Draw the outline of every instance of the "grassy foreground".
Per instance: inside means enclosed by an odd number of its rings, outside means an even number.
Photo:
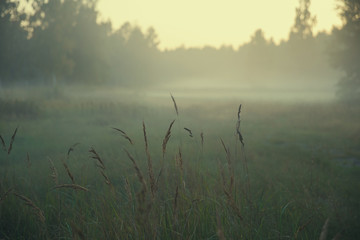
[[[0,118],[1,149],[0,156],[0,239],[322,239],[360,239],[360,125],[360,108],[327,103],[309,104],[242,103],[240,131],[246,145],[240,143],[237,128],[239,102],[233,102],[182,104],[176,95],[178,115],[170,98],[161,106],[138,104],[126,104],[108,101],[52,99],[30,103],[2,100],[2,112]]]

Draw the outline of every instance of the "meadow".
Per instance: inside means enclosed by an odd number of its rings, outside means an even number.
[[[3,140],[0,155],[0,239],[321,239],[360,239],[360,110],[358,106],[351,106],[333,102],[294,102],[286,104],[280,101],[267,102],[233,98],[227,99],[188,99],[172,94],[160,99],[143,98],[133,93],[133,98],[102,94],[96,95],[90,91],[71,93],[56,90],[56,92],[40,92],[27,95],[23,92],[3,92],[0,102],[0,134]],[[238,130],[243,138],[242,144]]]

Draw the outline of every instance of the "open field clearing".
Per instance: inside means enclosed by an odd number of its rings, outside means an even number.
[[[324,102],[292,103],[241,101],[234,98],[210,102],[206,99],[188,100],[174,95],[177,111],[170,96],[161,100],[144,100],[140,97],[128,101],[103,99],[98,100],[87,97],[76,98],[65,94],[59,98],[16,100],[2,100],[0,134],[4,142],[0,157],[1,174],[0,237],[5,239],[331,239],[336,236],[340,239],[356,239],[360,237],[359,215],[360,185],[360,108]],[[240,131],[244,142],[243,146],[237,133],[238,111],[242,102]]]

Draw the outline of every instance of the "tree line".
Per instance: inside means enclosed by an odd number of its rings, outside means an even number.
[[[173,50],[160,51],[158,47],[159,41],[155,30],[151,28],[144,31],[138,26],[126,22],[118,29],[113,29],[111,22],[98,22],[99,13],[96,8],[96,0],[31,0],[32,12],[27,13],[19,9],[18,2],[5,0],[0,2],[0,83],[4,85],[18,83],[32,83],[47,84],[55,81],[67,83],[85,84],[115,84],[132,87],[144,87],[189,78],[202,78],[223,81],[230,81],[242,84],[250,83],[255,85],[288,84],[306,82],[315,86],[319,83],[341,78],[338,85],[339,93],[343,99],[359,101],[360,79],[360,19],[360,0],[343,0],[339,12],[343,21],[343,26],[339,28],[334,27],[331,33],[319,33],[315,36],[312,31],[317,19],[309,12],[310,0],[299,0],[293,25],[289,32],[289,38],[276,45],[272,39],[267,39],[261,28],[255,31],[250,41],[236,48],[232,46],[193,48],[179,47]]]

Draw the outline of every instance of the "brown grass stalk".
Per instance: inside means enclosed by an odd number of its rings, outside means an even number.
[[[98,167],[104,170],[105,170],[105,166],[103,161],[93,147],[90,147],[92,148],[88,151],[94,155],[92,156],[91,157],[91,158],[95,159],[99,162],[95,165]]]
[[[3,150],[6,152],[7,152],[7,148],[4,140],[2,136],[0,134],[0,138]]]
[[[84,191],[88,192],[89,190],[86,188],[76,184],[58,184],[60,185],[56,185],[54,188],[54,189],[65,188],[69,188],[71,189]]]
[[[236,125],[236,131],[238,135],[240,141],[243,146],[244,146],[243,136],[242,135],[240,131],[240,120],[241,122],[240,116],[242,104],[240,104],[238,110],[237,117],[238,117]]]
[[[150,182],[150,188],[152,196],[153,198],[157,189],[155,178],[153,172],[152,162],[149,150],[147,136],[146,131],[146,127],[144,121],[143,122],[143,130],[145,145],[145,150],[148,162],[148,171]]]
[[[177,211],[178,207],[178,186],[176,186],[175,196],[174,197],[173,212],[174,224],[177,224],[178,218],[178,209]]]
[[[10,154],[12,149],[12,148],[15,138],[18,128],[17,126],[11,138],[10,144],[8,150],[8,154]]]
[[[138,166],[135,160],[131,155],[125,148],[124,150],[128,156],[129,158],[132,162],[134,166],[134,168],[137,174],[139,180],[143,187],[144,188],[146,189],[146,183],[142,173],[141,172],[141,171]]]
[[[15,192],[13,194],[20,199],[25,203],[25,205],[29,206],[34,212],[34,213],[43,224],[45,221],[45,217],[42,210],[38,207],[28,198],[22,195]]]
[[[108,177],[102,169],[101,171],[100,171],[105,180],[105,183],[110,186],[112,186],[110,179]]]
[[[178,108],[175,100],[172,94],[170,94],[173,102],[174,104],[174,106],[177,116],[179,115],[178,110]]]
[[[228,167],[228,169],[230,176],[230,180],[228,188],[228,193],[232,195],[234,184],[234,173],[232,164],[231,160],[231,156],[230,153],[229,148],[227,148],[225,144],[221,138],[220,138],[222,145],[226,154],[227,163]]]
[[[176,156],[176,163],[180,170],[182,174],[183,172],[183,162],[182,155],[180,147],[178,150],[178,154]]]
[[[230,177],[230,182],[228,187],[226,186],[225,175],[223,166],[219,159],[219,167],[222,183],[224,193],[227,199],[227,201],[228,205],[232,208],[233,212],[241,219],[239,220],[243,220],[240,209],[237,206],[233,196],[233,190],[234,178],[232,169],[229,167],[229,163],[231,163],[232,162],[228,162],[228,165],[231,176]],[[226,153],[230,152],[229,151],[226,147],[224,143],[221,138],[221,141]]]
[[[63,165],[67,173],[73,184],[75,184],[75,180],[74,177],[70,171],[69,167],[68,166],[65,162],[66,161],[62,160]]]
[[[193,137],[192,131],[188,128],[185,127],[184,130],[186,130],[189,134],[190,137]]]
[[[57,184],[58,186],[58,174],[53,162],[49,157],[48,159],[51,165],[50,166],[51,171],[51,175],[50,175],[53,180],[56,186]]]
[[[227,201],[229,206],[231,207],[234,212],[240,219],[241,220],[243,220],[243,217],[242,217],[240,209],[238,208],[234,199],[232,195],[233,194],[231,194],[224,189],[224,192],[226,196],[228,201]]]
[[[70,147],[68,150],[67,154],[67,158],[69,158],[71,152],[74,151],[75,147],[81,143],[76,143],[71,146]]]
[[[163,140],[162,149],[162,151],[163,155],[162,153],[163,158],[164,158],[166,150],[166,147],[169,140],[171,136],[171,129],[175,121],[174,119],[170,124],[170,125],[167,131]]]
[[[120,132],[122,136],[123,137],[130,142],[131,145],[134,145],[134,143],[130,137],[122,130],[118,128],[112,127],[112,129],[113,129]]]
[[[142,187],[141,191],[136,194],[136,196],[138,203],[138,211],[140,215],[137,216],[137,218],[140,223],[140,224],[144,224],[145,219],[144,216],[146,216],[150,211],[151,207],[151,203],[146,204],[146,196],[147,188],[145,180],[141,171],[138,166],[135,160],[131,155],[125,148],[124,150],[133,164],[139,180],[142,185]]]
[[[245,195],[246,193],[246,198],[251,204],[250,187],[250,182],[248,168],[247,160],[245,152],[244,141],[243,137],[240,131],[241,113],[242,104],[240,104],[238,110],[237,115],[236,132],[242,145],[243,163],[243,168],[245,172],[246,176],[246,188]]]
[[[133,199],[131,189],[129,182],[127,178],[125,178],[125,189],[126,191],[130,202],[132,202]]]

